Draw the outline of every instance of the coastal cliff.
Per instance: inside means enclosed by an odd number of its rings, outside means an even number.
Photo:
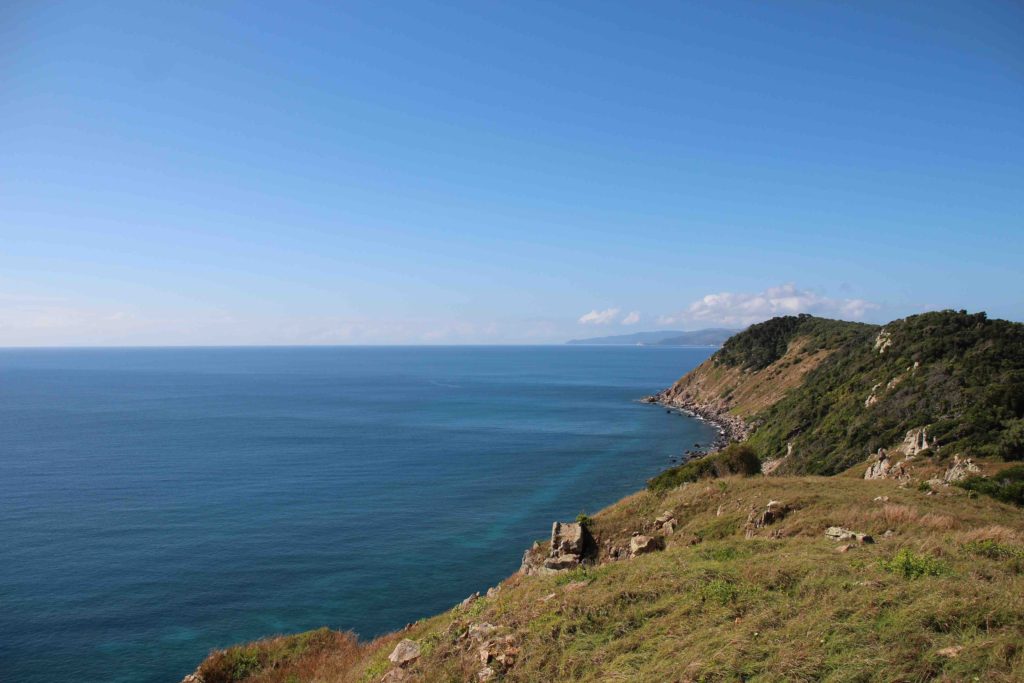
[[[725,441],[742,441],[662,473],[643,490],[591,516],[553,523],[550,537],[526,550],[520,571],[482,594],[474,593],[450,610],[369,642],[328,628],[214,651],[185,682],[190,683],[252,683],[444,681],[765,681],[1024,680],[1024,478],[1024,422],[1024,326],[948,310],[876,326],[797,316],[774,319],[731,338],[715,355],[675,384],[646,400],[695,414],[721,425]]]

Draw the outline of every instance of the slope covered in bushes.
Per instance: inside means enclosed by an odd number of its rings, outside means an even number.
[[[837,349],[778,402],[757,415],[750,443],[764,459],[781,457],[791,450],[792,454],[783,471],[832,474],[866,458],[870,452],[899,443],[909,429],[925,427],[943,455],[961,454],[977,457],[1022,458],[1019,434],[1024,412],[1024,324],[988,319],[984,313],[942,311],[909,317],[875,329],[850,330],[845,323],[834,323]],[[832,321],[815,320],[817,335],[832,326]]]

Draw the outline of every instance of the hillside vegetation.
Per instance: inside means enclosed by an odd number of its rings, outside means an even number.
[[[843,470],[881,448],[898,444],[909,430],[926,426],[929,439],[937,441],[939,458],[957,455],[1021,459],[1024,451],[1024,324],[988,319],[984,313],[944,311],[912,316],[880,327],[804,316],[780,317],[752,327],[728,340],[713,357],[660,396],[667,403],[704,405],[727,416],[743,418],[750,444],[764,461],[789,455],[779,472],[832,474]]]

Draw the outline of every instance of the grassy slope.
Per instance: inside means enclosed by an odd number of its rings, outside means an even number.
[[[889,481],[864,481],[854,476],[729,479],[689,484],[660,495],[642,491],[595,515],[593,530],[599,545],[624,543],[631,531],[648,531],[656,515],[672,509],[680,523],[665,551],[555,576],[512,576],[495,596],[415,624],[410,630],[358,646],[336,633],[341,648],[333,659],[321,649],[246,677],[215,680],[276,681],[377,681],[389,668],[386,657],[400,637],[421,643],[425,652],[414,671],[416,681],[472,680],[482,664],[465,633],[470,624],[488,622],[499,627],[499,634],[512,636],[522,654],[501,681],[677,681],[692,680],[813,681],[1024,680],[1024,521],[1019,510],[986,498],[973,499],[957,488],[933,496]],[[797,508],[783,520],[746,539],[742,527],[751,508],[762,508],[772,498]],[[878,542],[841,553],[821,532],[831,524],[874,534]],[[882,565],[906,548],[939,573],[912,578]],[[942,656],[941,649],[962,648],[956,657]],[[278,650],[290,639],[279,639],[266,647]]]

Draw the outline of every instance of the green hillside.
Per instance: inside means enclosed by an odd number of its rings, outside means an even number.
[[[908,430],[927,426],[928,439],[938,442],[937,455],[944,458],[955,454],[1010,459],[1024,458],[1024,324],[988,319],[984,313],[944,311],[913,316],[878,327],[808,317],[781,318],[753,327],[730,340],[717,355],[716,363],[759,370],[781,357],[790,341],[807,338],[803,353],[808,354],[821,347],[835,350],[779,401],[751,418],[755,429],[748,443],[765,459],[783,457],[792,443],[792,454],[783,471],[822,474],[838,473],[881,448],[899,443]]]

